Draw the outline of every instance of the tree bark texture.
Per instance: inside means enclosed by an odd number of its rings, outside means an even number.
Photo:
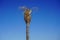
[[[27,23],[26,26],[26,40],[29,40],[29,23]]]

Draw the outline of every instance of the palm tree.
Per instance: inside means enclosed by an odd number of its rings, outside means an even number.
[[[27,9],[26,10],[24,14],[24,19],[26,23],[26,40],[29,40],[29,27],[31,19],[30,12],[31,14],[31,10]]]
[[[25,7],[21,7],[21,10],[22,8],[25,12],[24,13],[24,19],[26,23],[26,40],[29,40],[29,27],[31,19],[31,15],[29,14],[31,14],[31,10],[30,9]]]
[[[19,7],[23,10],[24,10],[24,19],[26,23],[26,40],[29,40],[29,27],[31,20],[31,13],[33,9],[34,10],[37,10],[37,7],[33,7],[32,9],[31,11],[31,9],[28,8],[24,6],[23,7]]]

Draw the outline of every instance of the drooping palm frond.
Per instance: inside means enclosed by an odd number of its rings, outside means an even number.
[[[19,9],[24,10],[28,8],[25,6],[20,6]]]
[[[32,7],[31,10],[38,11],[38,7]]]

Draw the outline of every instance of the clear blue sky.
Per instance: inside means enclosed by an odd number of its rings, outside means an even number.
[[[60,1],[58,0],[0,0],[0,40],[26,40],[25,36],[26,37],[25,33],[26,35],[25,30],[26,32],[26,25],[24,21],[24,16],[22,11],[20,9],[19,11],[19,6],[23,6],[24,5],[30,8],[34,7],[35,6],[39,8],[38,12],[33,11],[32,14],[32,18],[30,26],[30,40],[60,40]]]

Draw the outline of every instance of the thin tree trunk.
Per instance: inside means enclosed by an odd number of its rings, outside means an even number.
[[[26,26],[26,40],[29,40],[29,23],[27,23]]]

